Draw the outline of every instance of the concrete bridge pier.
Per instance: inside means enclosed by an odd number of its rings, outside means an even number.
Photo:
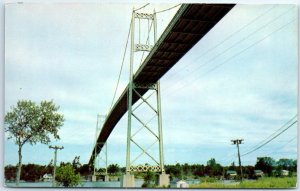
[[[159,177],[158,186],[163,187],[168,187],[170,184],[170,178],[169,177],[170,175],[165,173],[164,171],[163,173],[159,175]]]
[[[135,180],[134,175],[129,174],[131,173],[127,173],[123,175],[122,174],[121,181],[121,187],[130,188],[135,187]]]
[[[92,182],[96,182],[97,180],[97,179],[96,175],[92,175]]]
[[[109,182],[109,175],[105,175],[104,177],[104,181],[107,182]]]

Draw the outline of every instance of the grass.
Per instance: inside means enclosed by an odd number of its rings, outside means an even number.
[[[257,180],[244,180],[243,182],[235,184],[226,184],[215,182],[212,183],[206,182],[194,185],[190,185],[190,188],[295,188],[297,184],[297,177],[282,177],[284,178],[276,177],[265,177]]]

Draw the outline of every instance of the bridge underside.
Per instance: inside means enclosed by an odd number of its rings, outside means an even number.
[[[165,30],[147,57],[134,76],[134,83],[142,86],[156,83],[159,79],[181,59],[192,47],[216,25],[234,6],[234,4],[183,4]],[[96,143],[104,143],[106,141],[116,125],[123,115],[127,112],[128,90],[128,85],[108,115]],[[98,155],[104,145],[96,144],[90,158],[89,164],[93,164],[95,149]],[[144,95],[148,90],[147,88],[138,88],[137,90],[140,95]],[[133,93],[132,104],[136,103],[140,98],[135,94]]]

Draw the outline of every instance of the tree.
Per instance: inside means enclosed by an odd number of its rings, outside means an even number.
[[[281,159],[280,159],[276,162],[277,166],[282,168],[283,169],[288,170],[292,170],[292,168],[294,165],[294,160],[292,159],[287,159],[283,158]]]
[[[204,165],[194,164],[192,167],[194,176],[201,177],[199,176],[204,176]]]
[[[9,166],[5,166],[5,174],[4,172],[5,178],[6,180],[11,181],[15,180],[16,172],[16,167],[11,165],[7,165]]]
[[[64,165],[57,168],[56,175],[56,180],[59,184],[64,186],[65,187],[74,187],[78,185],[79,185],[80,181],[80,174],[76,174],[71,164],[66,164],[68,165]]]
[[[272,175],[273,168],[275,164],[275,160],[273,158],[269,157],[261,157],[260,159],[259,157],[255,166],[255,169],[263,170],[262,171],[270,176]]]
[[[53,101],[43,101],[38,105],[31,101],[27,100],[22,100],[17,102],[17,107],[12,107],[12,111],[8,112],[5,116],[5,132],[8,133],[8,139],[14,139],[15,144],[18,146],[18,164],[16,180],[16,185],[19,186],[20,177],[21,173],[22,159],[22,148],[25,143],[28,143],[32,145],[39,142],[43,144],[47,144],[50,142],[50,138],[49,134],[53,135],[54,139],[59,139],[58,130],[63,124],[64,119],[62,114],[57,113],[59,107],[54,105]]]
[[[113,174],[118,173],[120,170],[120,168],[118,164],[110,164],[107,168],[108,173]]]
[[[81,175],[86,176],[90,174],[91,173],[91,169],[89,165],[90,164],[82,164],[84,165],[80,166],[79,171]]]
[[[208,173],[211,177],[212,176],[222,175],[222,168],[220,164],[219,165],[213,157],[212,160],[211,158],[208,162],[207,160],[207,167]]]
[[[144,177],[144,182],[142,186],[143,187],[153,187],[155,186],[151,183],[154,181],[155,181],[155,176],[154,172],[148,170],[145,174]]]
[[[176,178],[180,178],[182,177],[182,173],[181,166],[178,162],[176,165],[165,165],[165,169],[167,174],[170,174],[170,179],[172,180]]]
[[[75,156],[75,157],[72,162],[72,165],[75,170],[75,172],[77,172],[78,173],[81,166],[81,163],[79,162],[80,156]]]

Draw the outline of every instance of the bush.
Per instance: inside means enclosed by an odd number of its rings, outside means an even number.
[[[75,174],[75,172],[71,164],[67,164],[67,165],[59,167],[58,168],[56,171],[56,180],[59,184],[64,186],[65,187],[75,187],[80,184],[80,174]]]

